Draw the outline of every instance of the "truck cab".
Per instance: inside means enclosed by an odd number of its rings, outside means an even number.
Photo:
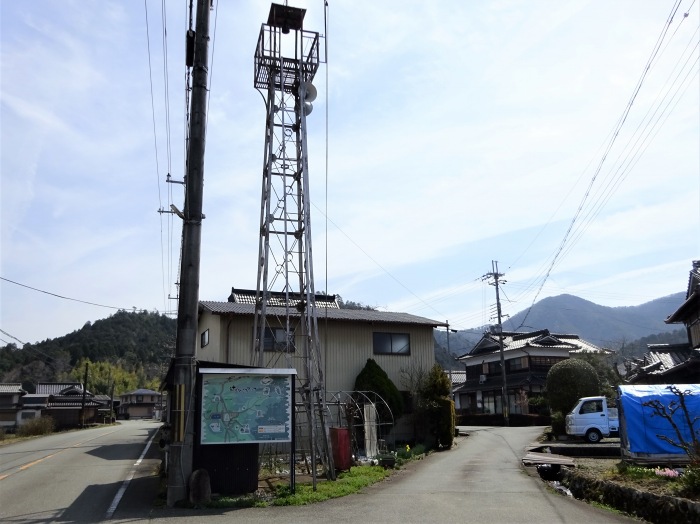
[[[574,407],[566,417],[566,433],[569,435],[583,437],[590,443],[596,443],[601,442],[602,438],[617,435],[619,430],[618,417],[618,413],[616,408],[609,407],[607,397],[599,396],[594,397],[586,397],[579,399]]]

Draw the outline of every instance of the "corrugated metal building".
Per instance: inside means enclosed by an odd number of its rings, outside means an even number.
[[[326,391],[352,391],[357,376],[370,358],[375,360],[386,372],[397,387],[401,389],[401,370],[414,365],[429,369],[435,364],[433,327],[446,327],[444,323],[410,314],[367,310],[339,308],[334,296],[317,295],[319,337],[325,381]],[[241,365],[252,365],[252,352],[255,291],[234,289],[228,302],[200,301],[200,314],[197,359]],[[290,354],[265,350],[266,366],[298,368],[303,365],[301,351]],[[286,311],[279,297],[274,296],[267,308],[268,319],[277,315],[284,319]]]

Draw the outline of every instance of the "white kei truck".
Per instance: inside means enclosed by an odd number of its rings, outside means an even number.
[[[566,431],[567,435],[582,437],[589,443],[599,443],[604,437],[619,436],[619,428],[618,409],[609,406],[608,401],[605,396],[595,396],[593,397],[586,397],[579,399],[573,409],[566,415],[565,422]]]

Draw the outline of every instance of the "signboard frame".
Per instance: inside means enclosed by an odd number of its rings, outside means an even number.
[[[200,432],[199,444],[204,446],[215,445],[257,444],[288,442],[294,442],[294,402],[296,369],[244,368],[200,368],[201,382],[200,391]]]

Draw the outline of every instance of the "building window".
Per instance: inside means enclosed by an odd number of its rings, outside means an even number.
[[[33,412],[23,411],[21,414],[21,418],[22,420],[26,420],[35,418],[35,412]]]
[[[547,370],[560,361],[567,360],[566,357],[552,357],[536,356],[532,356],[531,359],[531,368],[534,370],[541,370],[539,371]]]
[[[264,347],[264,351],[295,351],[294,336],[294,332],[290,330],[289,334],[284,328],[272,328],[266,327],[265,330]]]
[[[500,375],[501,372],[500,361],[496,361],[492,362],[486,362],[482,363],[482,374],[487,375]]]
[[[136,402],[138,403],[142,403],[143,401],[143,396],[139,395],[140,396],[136,396]]]
[[[510,359],[506,361],[507,369],[509,371],[516,371],[526,369],[528,368],[528,361],[527,357],[517,357],[519,358]]]
[[[201,333],[201,340],[200,347],[203,348],[209,344],[209,329],[208,329]]]
[[[497,395],[493,392],[482,392],[482,407],[483,413],[488,414],[492,414],[501,413],[501,398],[500,394]]]
[[[406,333],[391,333],[373,332],[373,354],[385,354],[410,355],[410,335]]]

